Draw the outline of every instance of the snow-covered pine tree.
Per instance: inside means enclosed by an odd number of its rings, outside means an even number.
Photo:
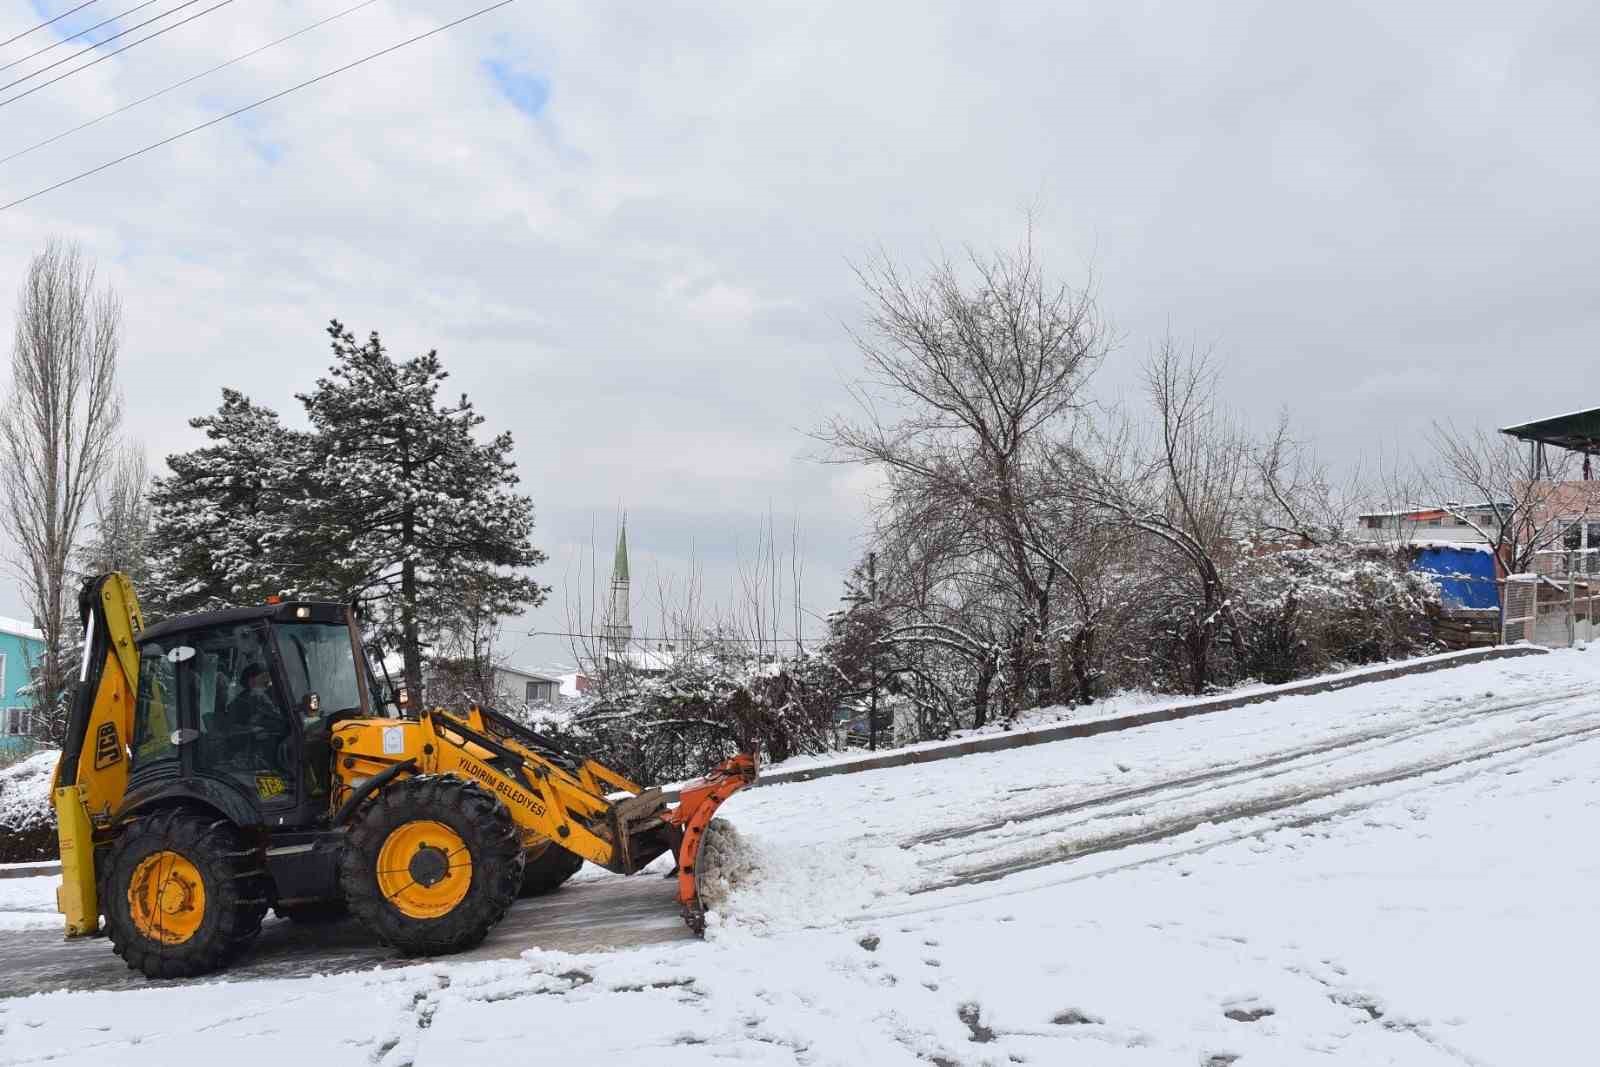
[[[320,527],[342,531],[381,597],[381,611],[388,634],[403,654],[406,685],[421,698],[422,641],[430,628],[430,617],[469,581],[499,615],[513,615],[541,602],[549,590],[515,571],[542,563],[547,558],[532,545],[533,511],[531,499],[514,491],[517,481],[509,432],[479,444],[473,433],[484,421],[464,395],[453,405],[440,405],[437,392],[446,375],[435,350],[399,363],[388,356],[376,331],[361,343],[337,320],[328,327],[336,362],[312,393],[300,395],[314,428],[312,519]]]
[[[310,487],[305,473],[310,454],[310,435],[284,428],[275,411],[255,404],[240,391],[224,388],[217,412],[190,420],[190,426],[204,431],[211,444],[167,457],[169,473],[155,478],[152,485],[151,580],[141,597],[153,617],[258,602],[272,594],[296,596],[340,596],[348,580],[339,565],[349,552],[304,521]]]

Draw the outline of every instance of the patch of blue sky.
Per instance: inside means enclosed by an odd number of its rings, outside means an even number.
[[[482,65],[497,90],[520,111],[532,118],[538,118],[544,111],[548,103],[550,94],[550,81],[543,76],[522,71],[506,60],[492,58],[483,60]]]
[[[103,10],[101,4],[94,4],[52,23],[46,31],[31,35],[24,40],[36,48],[41,48],[51,41],[45,33],[53,34],[57,40],[69,38],[107,19],[110,15],[122,13],[134,4],[130,0],[120,0],[120,5]],[[54,18],[63,12],[80,4],[83,0],[30,0],[30,5],[40,23]],[[101,42],[124,27],[117,21],[112,21],[79,38],[75,38],[72,43],[83,48]],[[71,54],[64,48],[56,51],[62,55]],[[58,53],[52,53],[50,59],[59,58]],[[19,42],[17,48],[25,42]]]
[[[263,162],[270,166],[276,164],[283,156],[286,150],[283,143],[273,140],[266,135],[266,129],[269,117],[256,113],[247,113],[230,119],[230,124],[242,132],[251,151]]]

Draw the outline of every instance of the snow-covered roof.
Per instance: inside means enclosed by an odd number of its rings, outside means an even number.
[[[676,652],[671,650],[647,648],[643,649],[630,649],[624,652],[606,651],[606,658],[614,662],[623,662],[635,670],[648,671],[665,671],[671,667],[676,659]]]
[[[0,616],[0,634],[5,634],[43,642],[44,636],[42,631],[28,623],[12,618]]]
[[[536,668],[520,667],[506,665],[496,667],[497,672],[513,674],[526,679],[555,683],[560,683],[560,676]]]
[[[1412,546],[1426,548],[1441,548],[1480,552],[1490,554],[1494,553],[1494,547],[1482,540],[1465,541],[1437,538],[1411,538],[1408,543]]]
[[[1461,511],[1492,511],[1498,508],[1503,510],[1511,507],[1510,503],[1495,504],[1488,501],[1469,504],[1460,502],[1450,501],[1441,504],[1416,505],[1402,510],[1374,511],[1364,511],[1359,514],[1359,518],[1399,517],[1416,516],[1434,512]]]

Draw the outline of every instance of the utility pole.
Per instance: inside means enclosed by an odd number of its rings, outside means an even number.
[[[878,732],[878,701],[875,654],[869,652],[869,683],[870,687],[869,698],[870,702],[869,719],[869,751],[875,751]],[[868,575],[869,585],[868,594],[869,602],[876,606],[877,589],[876,580],[876,551],[869,552],[868,565]]]

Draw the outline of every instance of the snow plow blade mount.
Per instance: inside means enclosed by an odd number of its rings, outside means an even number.
[[[700,894],[702,873],[698,866],[706,855],[705,842],[719,831],[712,824],[716,811],[730,796],[754,782],[757,776],[757,763],[753,753],[742,753],[727,760],[703,777],[686,784],[680,791],[678,805],[664,814],[663,818],[680,829],[682,836],[677,855],[678,900],[686,923],[697,936],[704,934],[706,906]]]

